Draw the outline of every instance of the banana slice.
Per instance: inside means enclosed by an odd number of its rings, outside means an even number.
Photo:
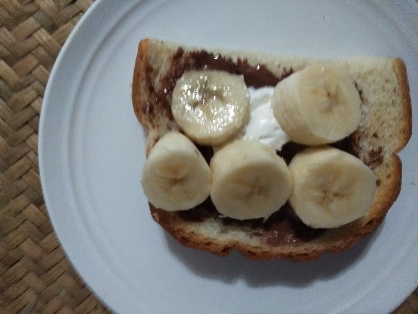
[[[273,96],[272,103],[274,115],[282,128],[294,142],[307,145],[320,145],[335,142],[347,136],[357,129],[360,122],[361,114],[360,104],[361,100],[354,83],[336,69],[329,65],[317,65],[308,66],[302,70],[293,74],[277,84]]]
[[[238,131],[246,122],[249,118],[249,114],[250,98],[244,81],[243,76],[234,75],[221,71],[191,71],[185,73],[176,83],[172,96],[172,112],[176,121],[190,139],[197,143],[205,145],[218,145],[224,142]]]
[[[289,167],[293,177],[293,190],[289,202],[295,212],[304,223],[314,228],[331,228],[338,227],[355,220],[365,214],[373,202],[374,195],[376,190],[376,183],[373,171],[357,158],[341,150],[328,146],[308,148],[296,155],[292,160]]]
[[[183,210],[189,209],[203,202],[210,195],[211,179],[211,172],[209,166],[195,145],[185,136],[178,132],[173,132],[167,134],[157,142],[151,151],[144,165],[141,183],[145,193],[150,203],[156,207],[164,209],[168,211]]]
[[[211,197],[214,204],[218,211],[222,214],[229,217],[241,220],[265,217],[266,218],[279,209],[287,200],[291,192],[292,182],[290,172],[285,162],[280,157],[276,155],[274,150],[268,146],[256,140],[237,140],[225,146],[215,153],[211,161],[210,166],[212,171],[213,179],[211,191]]]

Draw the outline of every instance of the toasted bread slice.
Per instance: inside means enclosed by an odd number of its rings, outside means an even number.
[[[147,157],[150,150],[163,135],[172,130],[180,130],[171,113],[171,94],[177,80],[185,71],[195,69],[208,69],[221,70],[244,75],[247,86],[259,87],[268,85],[273,86],[280,80],[311,63],[327,62],[342,70],[355,82],[361,98],[362,119],[358,129],[347,138],[336,145],[355,155],[373,169],[378,187],[373,204],[362,218],[338,228],[328,229],[312,229],[304,225],[294,214],[290,206],[286,205],[266,221],[255,219],[242,222],[220,216],[209,199],[190,211],[170,212],[150,206],[152,218],[183,245],[197,249],[206,250],[219,255],[228,255],[234,248],[250,259],[264,259],[281,258],[299,261],[316,259],[326,252],[340,252],[352,246],[367,235],[377,229],[400,193],[402,168],[401,161],[397,154],[407,143],[411,135],[412,123],[411,104],[406,70],[403,61],[397,58],[361,57],[327,60],[322,60],[249,51],[238,51],[192,47],[146,38],[140,42],[134,72],[132,97],[135,114],[147,133]],[[211,147],[199,147],[207,159],[211,157]],[[290,156],[285,150],[293,151],[298,145],[289,144],[283,150],[283,154]]]

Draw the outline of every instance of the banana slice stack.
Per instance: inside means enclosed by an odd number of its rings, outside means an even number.
[[[289,169],[283,159],[279,157],[273,149],[266,145],[256,140],[237,140],[219,150],[213,157],[210,164],[213,177],[212,187],[210,195],[215,206],[220,213],[229,217],[241,220],[257,218],[267,218],[285,204],[290,195],[292,187],[292,179]]]
[[[200,152],[189,138],[178,132],[172,132],[167,134],[157,142],[151,151],[144,165],[142,177],[142,185],[145,193],[150,203],[157,207],[168,211],[185,210],[190,209],[204,201],[210,195],[211,179],[211,172],[208,164]]]
[[[197,143],[204,145],[217,145],[223,143],[240,129],[249,118],[249,114],[250,98],[244,81],[243,76],[233,75],[226,72],[218,71],[191,71],[185,73],[176,83],[172,97],[172,112],[175,119],[178,124],[183,130],[187,136]]]
[[[277,84],[273,96],[272,104],[274,115],[280,125],[293,141],[305,145],[318,145],[332,143],[344,138],[356,130],[360,122],[361,114],[360,104],[361,100],[358,92],[353,82],[344,75],[331,66],[315,64],[307,67]]]
[[[314,228],[334,228],[350,222],[364,215],[372,204],[376,188],[375,178],[372,170],[356,157],[327,145],[342,139],[358,128],[361,115],[359,94],[353,82],[330,65],[311,65],[279,82],[275,88],[271,101],[274,117],[293,142],[311,146],[297,154],[287,166],[283,159],[270,147],[257,140],[237,140],[233,138],[249,120],[250,110],[250,98],[243,77],[220,71],[187,71],[177,82],[172,95],[172,114],[184,133],[172,132],[160,139],[151,151],[145,163],[142,179],[144,191],[150,202],[155,206],[169,211],[186,210],[198,205],[210,196],[220,214],[240,220],[268,217],[289,201],[295,212],[304,223]],[[208,165],[194,143],[219,147]]]
[[[292,160],[289,166],[293,179],[293,189],[289,202],[295,212],[305,224],[314,228],[334,228],[355,220],[365,214],[372,203],[376,188],[376,183],[373,171],[356,157],[338,149],[328,146],[310,147],[297,154]]]

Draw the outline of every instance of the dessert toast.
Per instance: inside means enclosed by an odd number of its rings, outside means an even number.
[[[361,99],[361,121],[356,131],[346,138],[333,145],[356,156],[372,169],[375,175],[377,188],[372,205],[363,217],[337,228],[323,229],[313,229],[303,224],[288,203],[266,220],[262,219],[237,220],[219,215],[210,198],[194,208],[186,211],[172,212],[157,208],[150,204],[152,218],[181,243],[188,247],[209,251],[218,255],[228,255],[233,250],[237,250],[247,258],[260,260],[278,258],[300,261],[316,259],[326,252],[338,253],[352,246],[367,235],[376,230],[399,195],[401,187],[402,165],[398,153],[407,143],[411,135],[412,125],[411,103],[405,64],[398,58],[370,57],[357,57],[323,60],[293,56],[284,56],[268,53],[211,48],[193,47],[152,39],[143,39],[139,44],[133,77],[132,96],[134,111],[147,136],[146,153],[147,157],[154,145],[168,132],[180,130],[171,111],[171,96],[177,80],[188,70],[217,70],[243,75],[247,87],[273,86],[293,73],[311,64],[320,62],[331,64],[346,74],[355,84]],[[288,162],[294,154],[302,149],[301,145],[290,142],[278,154]],[[213,155],[212,146],[197,146],[208,163]]]

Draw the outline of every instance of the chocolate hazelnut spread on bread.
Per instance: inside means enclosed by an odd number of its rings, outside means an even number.
[[[400,191],[401,163],[396,153],[404,147],[408,141],[411,133],[411,115],[409,90],[404,65],[400,59],[366,57],[337,60],[325,60],[334,63],[349,75],[354,81],[362,102],[363,117],[359,128],[349,136],[332,145],[359,158],[375,172],[378,189],[373,206],[365,216],[349,224],[334,229],[314,229],[307,226],[296,216],[291,206],[287,203],[267,219],[251,219],[242,221],[222,216],[217,211],[210,198],[194,208],[186,211],[168,212],[150,205],[151,213],[154,219],[158,223],[181,243],[189,247],[206,250],[219,255],[227,255],[236,248],[246,257],[252,259],[282,258],[299,261],[316,259],[326,252],[340,252],[350,247],[378,227],[389,209],[396,199]],[[243,75],[247,87],[275,86],[279,82],[307,65],[318,60],[298,57],[287,57],[251,52],[216,49],[210,50],[148,39],[141,41],[135,66],[132,97],[136,116],[147,132],[147,154],[159,139],[170,130],[178,130],[171,111],[171,96],[177,80],[188,70],[216,70]],[[293,156],[305,147],[289,141],[278,153],[288,164]],[[396,94],[387,101],[373,100],[372,94],[382,89],[389,81]],[[364,67],[369,67],[371,75],[388,77],[374,86],[371,82],[376,80],[360,76]],[[213,155],[211,147],[196,145],[208,163]],[[395,127],[384,128],[380,126],[380,119],[395,119]]]

